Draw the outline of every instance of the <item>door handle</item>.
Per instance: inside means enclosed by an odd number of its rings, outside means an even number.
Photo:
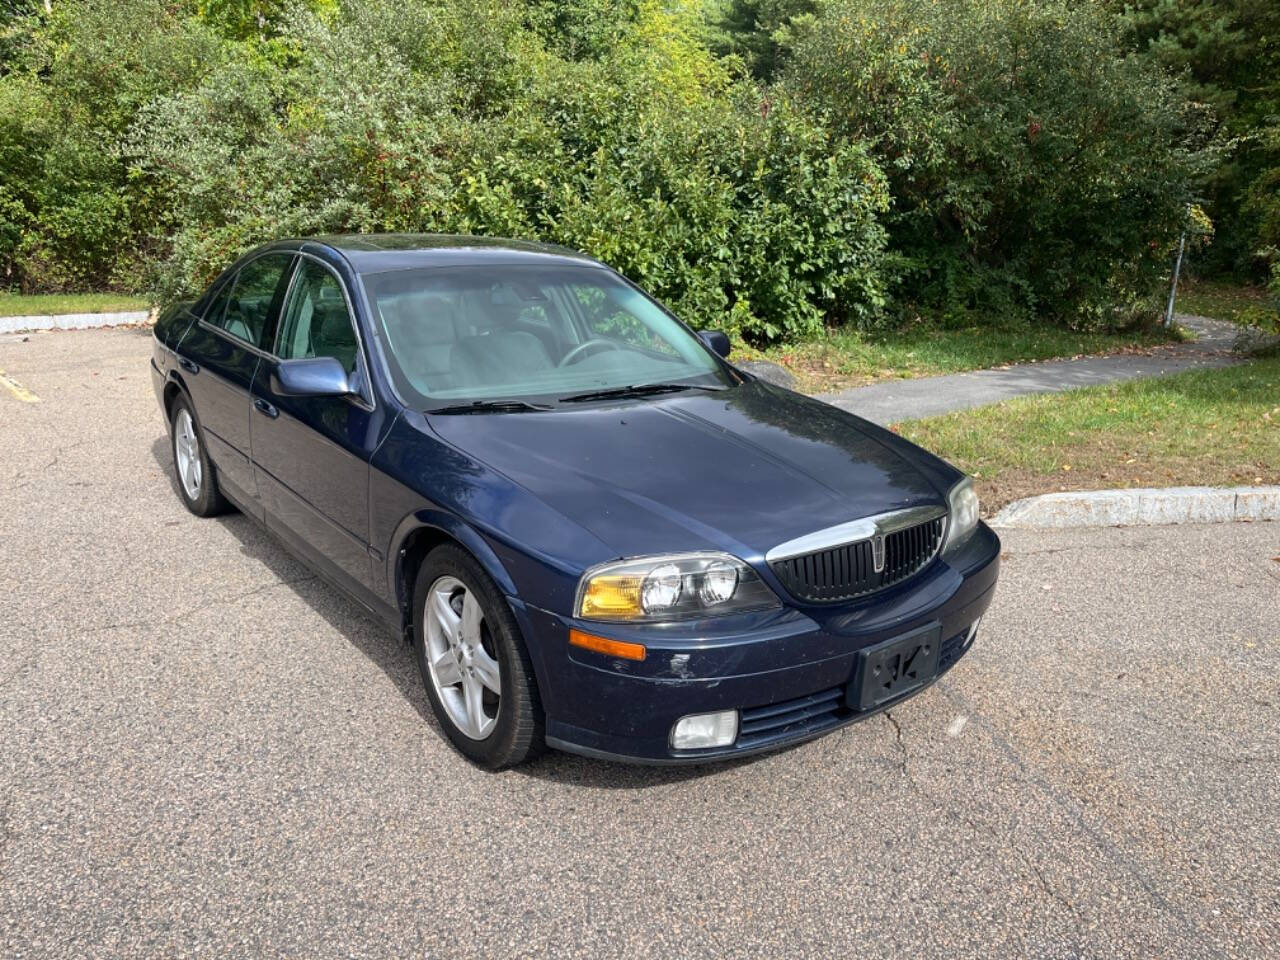
[[[178,362],[182,368],[192,374],[198,374],[200,368],[198,364],[186,357],[180,357]]]
[[[264,399],[260,398],[254,398],[253,405],[258,411],[271,418],[275,418],[279,416],[279,411],[275,406]]]

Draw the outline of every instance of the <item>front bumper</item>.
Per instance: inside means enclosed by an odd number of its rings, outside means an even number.
[[[998,573],[1000,542],[985,523],[959,553],[947,561],[937,561],[918,576],[867,601],[823,608],[789,608],[714,621],[630,628],[577,621],[524,604],[514,606],[537,663],[540,692],[547,715],[547,742],[553,747],[590,756],[654,764],[696,763],[758,753],[815,737],[885,710],[928,688],[931,681],[871,710],[855,710],[847,704],[846,689],[855,682],[859,650],[930,624],[938,624],[942,641],[939,677],[972,647],[975,625],[991,602]],[[729,747],[682,751],[669,747],[671,727],[681,716],[731,709],[740,710],[739,738]],[[647,645],[645,661],[624,661],[568,645],[570,626]]]

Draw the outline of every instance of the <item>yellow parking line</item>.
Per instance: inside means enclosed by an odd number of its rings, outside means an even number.
[[[40,402],[39,398],[16,381],[5,375],[4,371],[0,369],[0,385],[8,389],[13,395],[17,399],[22,402],[35,404]]]

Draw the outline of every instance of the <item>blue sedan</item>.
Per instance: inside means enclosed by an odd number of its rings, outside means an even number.
[[[189,510],[203,518],[233,507],[265,524],[294,553],[413,645],[432,709],[459,752],[488,769],[518,764],[549,746],[592,756],[658,763],[694,762],[756,753],[838,729],[919,693],[969,650],[996,584],[1000,541],[980,519],[972,483],[950,465],[867,421],[753,377],[727,362],[728,338],[712,332],[693,333],[641,290],[596,260],[557,247],[468,237],[353,236],[277,242],[255,249],[225,271],[197,301],[167,308],[156,323],[152,375],[172,442],[177,492]]]

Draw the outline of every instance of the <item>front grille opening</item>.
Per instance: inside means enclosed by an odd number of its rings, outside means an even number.
[[[766,706],[741,710],[739,735],[736,746],[742,748],[764,745],[776,741],[821,730],[834,725],[851,712],[844,707],[845,688],[837,687],[822,692]]]
[[[942,643],[939,654],[939,675],[954,665],[970,648],[976,635],[976,622]]]
[[[876,572],[872,540],[863,540],[771,562],[771,568],[789,592],[799,599],[816,603],[838,602],[868,595],[902,582],[920,571],[934,558],[941,546],[945,528],[945,516],[940,516],[884,536],[883,570]]]

